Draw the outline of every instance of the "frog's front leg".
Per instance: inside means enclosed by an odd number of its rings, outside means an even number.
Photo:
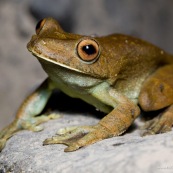
[[[137,105],[136,105],[131,101],[122,95],[116,92],[116,91],[112,89],[108,93],[110,98],[113,102],[113,104],[117,105],[112,111],[101,120],[98,124],[94,126],[90,126],[72,127],[62,129],[58,132],[58,136],[55,136],[51,138],[46,139],[43,144],[45,145],[52,144],[64,144],[68,146],[65,150],[66,152],[73,151],[74,151],[84,146],[86,146],[94,143],[107,138],[120,135],[124,132],[125,132],[135,119],[140,113],[140,111]],[[117,103],[118,100],[118,105]]]
[[[26,99],[20,107],[17,113],[15,120],[1,131],[0,132],[0,151],[3,149],[6,143],[7,139],[11,137],[12,135],[18,131],[25,129],[31,130],[34,131],[39,131],[43,129],[39,124],[43,122],[50,120],[48,119],[52,119],[56,118],[56,115],[51,114],[53,115],[45,116],[47,115],[38,116],[42,111],[44,108],[52,92],[51,86],[51,82],[48,79],[43,82],[43,83],[38,89],[29,96]]]

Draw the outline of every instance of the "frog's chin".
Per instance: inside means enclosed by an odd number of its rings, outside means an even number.
[[[48,75],[49,77],[57,86],[58,88],[60,87],[62,91],[64,87],[65,88],[69,88],[77,90],[79,89],[83,90],[87,89],[87,90],[97,85],[103,81],[98,78],[93,76],[85,73],[83,73],[78,70],[74,69],[62,64],[60,64],[57,62],[54,63],[53,60],[50,59],[37,57],[38,60],[42,66],[44,70]]]

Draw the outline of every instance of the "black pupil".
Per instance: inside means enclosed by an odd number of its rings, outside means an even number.
[[[94,46],[90,44],[90,45],[83,46],[82,49],[87,55],[91,55],[96,53],[96,50]]]

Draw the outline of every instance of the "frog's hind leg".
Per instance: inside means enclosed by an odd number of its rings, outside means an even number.
[[[142,129],[145,131],[142,135],[156,134],[165,132],[170,131],[173,124],[173,65],[171,64],[158,69],[158,70],[151,75],[145,82],[142,88],[139,98],[139,103],[141,107],[144,111],[152,111],[159,110],[164,108],[165,110],[163,113],[159,114],[159,116],[147,122]]]
[[[173,124],[173,105],[172,105],[168,107],[163,113],[159,114],[159,116],[147,122],[141,129],[145,131],[142,133],[142,136],[155,134],[164,133],[170,131],[171,131]]]

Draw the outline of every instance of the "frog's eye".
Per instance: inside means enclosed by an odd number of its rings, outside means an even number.
[[[44,25],[46,20],[44,19],[40,20],[37,24],[36,27],[35,31],[36,29],[36,34],[40,34],[39,33]]]
[[[91,63],[95,62],[99,56],[100,52],[98,43],[95,40],[91,39],[85,39],[87,40],[83,40],[78,43],[77,48],[77,53],[80,58],[81,59],[86,62]]]

